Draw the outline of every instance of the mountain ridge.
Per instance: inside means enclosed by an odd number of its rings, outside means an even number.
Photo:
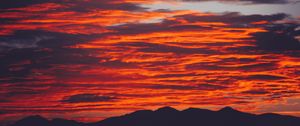
[[[292,116],[275,114],[271,113],[262,114],[258,115],[239,111],[234,109],[230,107],[226,107],[221,109],[217,111],[207,110],[209,109],[190,108],[180,111],[171,107],[163,107],[156,110],[141,110],[120,116],[108,118],[101,121],[96,122],[92,123],[83,123],[71,120],[61,119],[58,118],[50,120],[38,115],[26,117],[18,121],[14,124],[9,126],[200,126],[198,125],[205,126],[300,126],[300,118]]]

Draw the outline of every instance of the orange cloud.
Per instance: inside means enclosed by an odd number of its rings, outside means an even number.
[[[242,15],[237,13],[221,14],[203,13],[192,11],[179,11],[161,10],[151,11],[141,8],[138,4],[150,4],[155,1],[137,0],[102,1],[89,0],[84,2],[74,3],[43,3],[7,9],[7,12],[0,13],[0,21],[4,21],[0,28],[0,79],[1,83],[0,96],[0,113],[4,113],[0,120],[8,120],[25,115],[40,114],[50,117],[60,116],[87,121],[91,121],[140,109],[172,105],[179,108],[194,107],[202,107],[217,108],[221,106],[235,106],[243,110],[259,112],[261,106],[299,96],[299,52],[298,47],[290,48],[290,45],[296,45],[294,37],[299,31],[292,23],[282,25],[277,22],[282,20],[287,16],[282,14],[272,15]],[[277,40],[293,40],[275,46],[269,43],[270,35]],[[81,118],[83,114],[88,118]],[[123,5],[130,6],[124,9]]]

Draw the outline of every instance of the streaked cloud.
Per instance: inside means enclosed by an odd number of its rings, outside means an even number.
[[[90,102],[105,102],[115,100],[116,98],[108,96],[103,96],[95,94],[76,94],[78,95],[74,95],[67,98],[63,100],[62,101],[62,102],[71,103],[75,103]]]
[[[47,115],[52,118],[60,112],[59,116],[65,116],[74,119],[84,113],[95,120],[96,113],[101,113],[101,119],[139,109],[151,109],[156,107],[173,105],[178,108],[199,107],[217,108],[223,106],[234,106],[243,110],[259,112],[275,110],[262,106],[280,102],[287,99],[299,97],[300,67],[299,60],[299,19],[283,13],[268,15],[262,14],[244,15],[238,12],[214,13],[205,13],[192,10],[150,10],[141,5],[152,4],[156,2],[169,2],[171,1],[121,0],[111,1],[105,0],[100,2],[96,0],[83,1],[79,0],[72,1],[66,0],[61,1],[37,0],[24,1],[12,0],[0,5],[0,83],[1,87],[0,92],[1,121],[10,120],[26,115],[35,114]],[[288,3],[284,0],[266,1],[245,0],[244,2],[253,4],[270,3]]]
[[[181,0],[184,1],[191,2],[195,2],[210,1],[214,1],[229,2],[233,2],[231,3],[237,2],[246,3],[250,4],[248,3],[255,4],[282,4],[289,3],[300,2],[296,0]]]

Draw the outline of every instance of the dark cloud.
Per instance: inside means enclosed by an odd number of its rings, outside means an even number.
[[[160,44],[153,44],[147,47],[142,47],[144,48],[139,49],[139,51],[144,52],[151,52],[162,53],[166,53],[171,52],[177,54],[212,54],[217,52],[214,51],[209,49],[203,48],[188,48],[175,46],[171,46]]]
[[[188,31],[195,30],[197,31],[213,29],[210,27],[208,27],[196,25],[182,24],[178,25],[178,22],[174,21],[164,20],[163,22],[159,23],[132,23],[116,26],[112,26],[108,28],[119,32],[116,34],[124,35],[141,34],[157,32],[170,32],[175,31],[173,32],[182,31]]]
[[[70,1],[71,4],[75,4],[75,6],[71,6],[73,7],[69,8],[75,11],[92,11],[96,9],[114,10],[118,10],[135,11],[143,11],[147,8],[144,8],[138,5],[139,4],[129,3],[122,0],[116,0],[116,2],[112,2],[111,0],[101,0],[101,2],[100,2],[97,0],[92,0],[86,1],[82,0],[78,0],[76,1]]]
[[[278,80],[287,79],[287,77],[272,75],[251,75],[247,77],[244,79],[253,80]]]
[[[14,89],[14,91],[9,92],[5,93],[5,96],[8,97],[25,96],[28,95],[35,95],[43,93],[42,92],[31,89]]]
[[[151,62],[144,62],[144,65],[142,65],[146,68],[160,69],[156,67],[162,66],[160,67],[173,65],[178,64],[176,62],[164,61],[151,61],[153,62],[149,61]]]
[[[124,62],[120,60],[111,60],[113,61],[108,61],[100,62],[99,65],[104,67],[111,68],[116,68],[120,69],[125,68],[137,68],[138,66],[136,64],[132,63]]]
[[[46,64],[40,64],[35,62],[37,61],[43,57],[47,57],[49,54],[48,52],[40,51],[41,50],[23,49],[18,49],[16,50],[12,50],[8,52],[1,54],[6,54],[2,57],[0,57],[0,66],[1,70],[0,73],[0,77],[21,77],[25,75],[29,75],[30,74],[30,70],[36,68],[46,68],[50,67]],[[14,69],[14,68],[20,68],[15,70]],[[13,64],[16,64],[14,67]]]
[[[116,100],[117,98],[109,96],[105,96],[94,94],[76,94],[78,95],[74,95],[67,98],[63,100],[62,101],[62,102],[69,103],[78,103],[93,102],[104,102]]]
[[[212,15],[206,16],[199,16],[191,14],[176,16],[175,17],[179,19],[183,19],[188,21],[191,22],[201,22],[199,21],[208,22],[222,22],[227,23],[233,25],[242,25],[249,24],[253,22],[266,21],[271,22],[281,20],[289,16],[285,14],[261,15],[257,14],[253,15],[241,15],[240,13],[236,12],[231,12],[229,13],[223,13],[225,14],[210,16]]]
[[[39,46],[37,44],[40,42],[45,41],[49,39],[53,39],[53,35],[50,35],[54,33],[47,32],[35,31],[15,31],[17,32],[12,35],[4,36],[0,36],[0,46],[8,48],[35,48]]]
[[[156,84],[152,84],[154,85],[149,85],[145,86],[146,88],[157,89],[163,89],[178,90],[194,90],[197,88],[195,86],[181,85],[170,85]]]
[[[254,38],[256,41],[256,46],[260,49],[268,51],[274,51],[272,52],[295,50],[300,50],[300,44],[299,40],[295,38],[295,37],[300,35],[299,25],[291,24],[277,24],[279,25],[274,25],[267,28],[267,32],[263,32],[255,33],[253,34]]]
[[[194,73],[186,73],[180,74],[181,73],[177,74],[164,74],[153,76],[156,78],[166,78],[179,77],[195,76],[198,76],[198,74]]]
[[[236,69],[246,71],[262,71],[273,70],[277,68],[278,66],[279,65],[275,62],[267,62],[263,63],[256,63],[248,65],[239,66],[234,68],[233,66],[233,69]]]
[[[177,90],[221,90],[229,87],[218,85],[210,84],[206,84],[190,85],[170,85],[158,84],[154,84],[152,85],[146,85],[145,88],[158,89],[162,89]]]
[[[24,112],[33,113],[31,112],[38,113],[65,113],[85,111],[95,111],[104,110],[102,109],[107,110],[113,110],[116,108],[110,108],[112,109],[106,108],[102,108],[90,107],[92,106],[88,107],[85,107],[83,106],[76,108],[73,107],[73,108],[68,107],[64,109],[56,108],[60,106],[40,107],[33,107],[29,108],[23,107],[25,108],[19,107],[12,106],[14,107],[12,107],[4,106],[9,108],[7,109],[6,110],[7,113],[4,114],[11,113],[19,113]]]
[[[139,6],[139,5],[131,3],[128,3],[121,0],[116,0],[120,2],[112,2],[108,0],[103,0],[100,2],[96,0],[87,0],[89,1],[81,0],[25,0],[27,1],[21,0],[4,0],[1,2],[0,9],[4,10],[2,9],[20,8],[29,6],[34,5],[48,3],[53,3],[57,4],[66,5],[67,7],[68,8],[63,8],[66,12],[66,10],[79,11],[79,12],[86,11],[91,11],[95,9],[117,10],[143,10],[144,8]]]
[[[94,38],[92,34],[91,36],[85,35],[77,35],[64,33],[54,32],[39,30],[19,30],[12,33],[14,34],[8,35],[4,35],[0,36],[0,47],[2,46],[6,48],[56,48],[61,48],[65,46],[69,46],[77,44],[84,41],[87,41]]]
[[[272,22],[284,19],[289,16],[288,15],[281,13],[282,14],[264,15],[257,14],[253,15],[241,15],[240,13],[236,12],[228,12],[230,13],[226,13],[217,15],[202,15],[190,14],[186,14],[175,16],[170,19],[165,19],[160,23],[132,23],[108,27],[112,30],[117,31],[119,31],[115,34],[124,35],[141,34],[157,32],[170,32],[175,31],[173,32],[184,31],[198,31],[213,30],[213,27],[207,26],[201,26],[190,23],[201,22],[221,22],[226,23],[232,26],[235,26],[244,27],[247,25],[249,25],[254,22],[258,22],[263,21]],[[181,21],[183,20],[188,22],[186,24],[182,24]],[[232,32],[240,32],[238,31],[233,31],[232,29]]]
[[[12,102],[10,100],[4,99],[1,98],[0,101],[0,103]]]
[[[67,48],[67,46],[70,46],[93,39],[93,35],[89,36],[83,35],[75,35],[62,33],[52,32],[37,30],[30,30],[26,31],[18,31],[11,35],[4,36],[0,36],[0,47],[6,48],[6,50],[2,50],[0,58],[0,77],[7,78],[14,77],[16,82],[22,77],[29,76],[33,74],[32,70],[41,69],[45,70],[54,67],[54,64],[61,64],[65,65],[78,64],[97,64],[100,59],[92,56],[93,50],[88,50],[76,48]],[[47,71],[47,74],[49,74],[54,71]],[[22,81],[27,81],[23,79]]]
[[[258,60],[254,58],[244,58],[232,57],[230,58],[226,58],[222,59],[222,62],[226,64],[226,63],[230,64],[235,63],[252,63]]]
[[[25,0],[27,1],[21,0],[5,0],[1,1],[0,9],[18,8],[23,7],[24,7],[32,5],[45,3],[50,2],[62,2],[65,0]]]
[[[244,71],[261,71],[272,70],[277,69],[278,64],[273,62],[257,63],[248,64],[244,65],[236,66],[221,66],[223,65],[218,63],[220,62],[202,62],[200,63],[196,63],[187,65],[186,68],[188,70],[195,70],[199,69],[206,70],[224,70],[233,71],[237,70]]]
[[[0,18],[0,24],[4,24],[2,25],[6,24],[10,24],[9,23],[17,21],[17,19],[4,18]],[[1,13],[0,12],[0,14],[1,14]]]
[[[197,87],[201,89],[208,90],[220,90],[228,88],[228,87],[220,85],[208,84],[199,84]]]
[[[135,43],[126,43],[116,44],[119,46],[123,46],[140,47],[136,50],[140,52],[157,53],[171,53],[169,52],[176,54],[214,54],[217,52],[206,48],[191,48],[176,46],[167,45],[163,44],[158,44],[143,42],[137,42]]]
[[[259,95],[268,94],[269,92],[265,90],[250,90],[242,92],[242,93],[248,94]]]
[[[2,114],[6,114],[6,112],[4,111],[0,111],[0,116]]]

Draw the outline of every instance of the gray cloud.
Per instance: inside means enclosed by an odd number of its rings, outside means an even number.
[[[268,94],[269,92],[265,90],[247,90],[249,91],[245,91],[241,93],[249,94],[260,95],[264,94]]]
[[[255,14],[253,15],[241,15],[240,13],[236,12],[232,12],[228,13],[225,13],[220,15],[210,16],[205,16],[189,15],[191,14],[176,16],[176,18],[186,20],[190,22],[197,22],[201,21],[208,22],[222,22],[230,24],[234,26],[234,25],[247,24],[254,22],[264,21],[268,21],[271,22],[281,20],[287,17],[288,17],[288,15],[281,13],[282,14],[264,15]]]
[[[179,77],[195,76],[199,76],[195,73],[181,73],[183,74],[177,73],[179,74],[164,74],[153,76],[156,78],[166,78]]]
[[[145,88],[158,89],[163,89],[178,90],[221,90],[227,88],[228,88],[228,87],[220,85],[210,84],[206,84],[190,85],[170,85],[158,84],[155,84],[151,85],[146,85]]]
[[[295,38],[295,37],[300,35],[299,25],[297,24],[276,24],[278,25],[273,25],[269,27],[267,27],[267,32],[263,32],[255,33],[253,35],[256,40],[256,45],[258,49],[267,50],[265,51],[279,52],[293,50],[300,50],[300,44],[299,40]]]
[[[140,42],[136,43],[125,43],[117,44],[117,46],[123,46],[140,47],[136,50],[140,52],[158,53],[168,53],[170,52],[176,54],[214,54],[218,53],[216,51],[205,48],[189,48],[185,47],[173,46],[162,44],[158,44],[143,42]]]
[[[287,3],[300,2],[296,0],[181,0],[179,1],[194,2],[198,2],[209,1],[213,1],[228,2],[235,3],[242,2],[254,4],[285,4]]]
[[[101,2],[100,2],[96,0],[91,0],[87,1],[83,0],[25,0],[27,1],[21,0],[4,0],[1,2],[0,9],[1,10],[2,10],[14,8],[20,8],[29,6],[34,5],[48,3],[54,3],[64,5],[68,5],[68,8],[64,8],[64,10],[81,11],[89,11],[95,9],[117,10],[143,10],[144,8],[136,4],[128,3],[125,2],[120,0],[115,0],[121,2],[116,2],[114,3],[109,0],[101,0]]]
[[[199,63],[196,63],[187,65],[186,68],[188,70],[195,70],[199,69],[206,70],[224,70],[233,71],[237,70],[244,71],[261,71],[272,70],[277,69],[277,63],[271,62],[259,63],[255,63],[249,64],[238,66],[222,66],[218,63],[220,62],[203,62]]]
[[[62,101],[62,102],[69,103],[77,103],[92,102],[103,102],[110,101],[118,99],[117,98],[109,96],[105,96],[94,94],[76,94],[78,95],[74,95],[67,98],[63,100]]]
[[[288,79],[286,77],[273,75],[251,75],[243,79],[256,80],[277,80]]]

